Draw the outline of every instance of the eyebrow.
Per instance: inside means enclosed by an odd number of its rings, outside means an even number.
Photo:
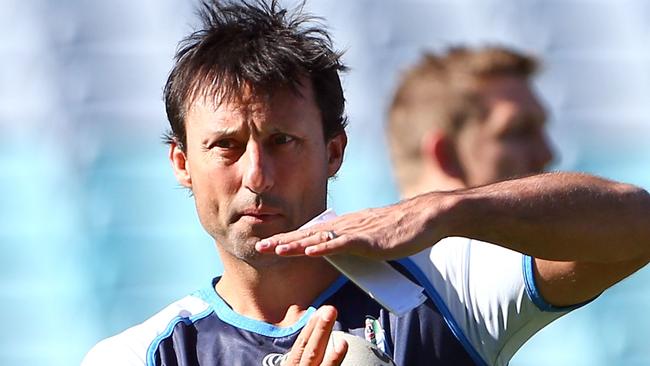
[[[238,125],[238,127],[223,127],[211,129],[209,129],[209,133],[215,135],[226,136],[230,136],[235,135],[241,131],[241,129]]]
[[[241,126],[234,126],[232,127],[219,127],[211,129],[208,131],[211,136],[219,136],[226,137],[235,136],[239,134],[242,130]],[[283,126],[272,126],[272,127],[263,131],[262,135],[272,135],[277,133],[288,134],[294,134],[297,132],[290,128],[286,128]]]

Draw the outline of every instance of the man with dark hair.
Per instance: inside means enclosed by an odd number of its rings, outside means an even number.
[[[94,346],[83,365],[340,365],[349,347],[345,341],[328,343],[332,330],[341,330],[371,341],[383,363],[389,364],[383,350],[400,365],[438,365],[505,364],[527,337],[568,310],[549,305],[572,306],[595,297],[598,293],[648,262],[648,226],[642,217],[650,212],[648,193],[630,186],[579,175],[547,175],[468,191],[430,194],[386,208],[336,218],[303,231],[280,234],[303,226],[326,209],[327,183],[341,165],[346,143],[339,71],[344,69],[322,28],[309,25],[309,17],[289,14],[274,1],[257,3],[211,2],[203,6],[204,29],[193,34],[182,44],[164,93],[171,127],[169,156],[178,182],[192,191],[201,224],[215,240],[224,268],[223,275],[212,280],[206,288],[176,302],[148,320]],[[319,256],[339,251],[383,259],[403,258],[389,265],[426,290],[420,301],[400,316],[388,311]],[[500,243],[493,245],[461,238],[443,239],[454,234]]]
[[[344,102],[339,72],[345,69],[331,45],[329,35],[307,15],[282,9],[276,1],[251,1],[205,1],[199,12],[203,27],[182,41],[164,91],[167,112],[171,127],[166,139],[170,146],[170,158],[177,180],[192,192],[202,226],[215,239],[224,270],[223,276],[213,280],[207,288],[176,302],[142,324],[101,342],[87,356],[84,365],[275,365],[297,340],[306,346],[286,355],[285,365],[304,364],[310,359],[328,365],[338,365],[346,351],[346,342],[339,342],[325,357],[325,346],[336,315],[335,308],[326,305],[313,317],[316,308],[326,301],[333,305],[364,294],[342,279],[340,274],[322,259],[302,258],[286,259],[258,253],[253,245],[261,239],[276,233],[296,229],[326,209],[327,180],[339,170],[346,144]],[[366,319],[356,317],[343,324],[341,329],[364,328]],[[367,301],[358,303],[377,314],[378,306]],[[313,345],[312,338],[326,341]]]

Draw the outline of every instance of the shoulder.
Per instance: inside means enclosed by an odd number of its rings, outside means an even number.
[[[190,295],[171,304],[147,320],[116,335],[99,342],[89,351],[82,362],[82,366],[135,365],[147,365],[150,351],[155,348],[157,343],[169,335],[176,324],[182,321],[192,321],[211,311],[209,305],[198,297]]]

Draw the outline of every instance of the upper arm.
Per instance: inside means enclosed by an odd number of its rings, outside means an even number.
[[[534,263],[534,273],[537,287],[544,300],[553,306],[569,306],[585,302],[594,298],[608,288],[640,269],[648,263],[648,259],[639,259],[619,262],[607,263],[579,262],[569,262],[551,261],[535,258]]]
[[[110,366],[114,365],[137,366],[147,365],[150,348],[156,350],[152,346],[164,336],[168,336],[175,324],[184,319],[196,320],[210,313],[209,305],[199,297],[191,295],[175,302],[142,323],[111,337],[105,339],[96,344],[88,353],[82,362],[82,366]]]
[[[84,358],[80,366],[110,366],[114,365],[137,366],[145,365],[145,360],[129,346],[124,344],[116,337],[111,337],[100,342],[91,349]]]
[[[437,244],[431,250],[428,256],[424,253],[414,256],[413,260],[425,273],[440,296],[452,317],[471,344],[487,363],[493,365],[505,365],[526,340],[546,325],[574,308],[556,308],[548,307],[535,296],[538,292],[533,276],[530,257],[498,246],[463,238],[448,238]]]

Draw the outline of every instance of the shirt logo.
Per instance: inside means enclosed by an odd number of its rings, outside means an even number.
[[[383,352],[386,352],[386,344],[385,333],[382,327],[380,322],[372,316],[367,315],[365,321],[364,334],[365,340],[369,342],[375,346]]]
[[[286,355],[277,353],[270,353],[265,356],[262,361],[262,366],[280,366],[282,362],[282,361],[286,359]]]

